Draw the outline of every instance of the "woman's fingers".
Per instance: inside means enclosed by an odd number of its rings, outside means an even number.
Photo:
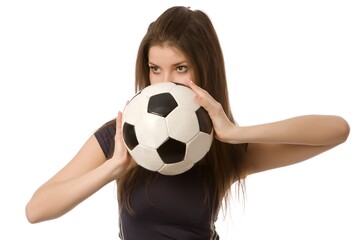
[[[209,114],[211,118],[212,118],[219,115],[219,114],[224,112],[223,111],[221,104],[216,101],[209,93],[195,84],[194,82],[190,81],[189,85],[192,90],[196,93],[195,100],[198,104],[205,108]]]
[[[118,158],[124,158],[124,154],[126,153],[127,155],[127,151],[125,147],[123,142],[122,127],[122,113],[120,112],[119,111],[116,120],[116,131],[114,139],[115,140],[115,144],[114,155]]]
[[[135,161],[131,158],[128,152],[123,139],[122,124],[122,116],[123,116],[122,112],[118,112],[118,115],[116,119],[116,125],[115,142],[114,157],[118,159],[125,165],[125,168],[130,168],[136,166],[136,165]]]
[[[120,112],[119,111],[116,119],[116,127],[115,142],[119,141],[120,139],[121,141],[122,135],[122,113]]]
[[[235,125],[229,121],[229,119],[225,113],[223,108],[221,104],[214,99],[207,91],[198,86],[190,80],[189,84],[190,88],[196,93],[195,101],[207,111],[212,121],[215,132],[215,137],[220,140],[226,141],[228,131]]]
[[[189,84],[190,88],[196,93],[195,99],[197,103],[198,103],[203,107],[207,110],[208,109],[206,109],[208,104],[205,103],[207,103],[206,99],[209,97],[207,92],[198,86],[192,81],[190,81]]]

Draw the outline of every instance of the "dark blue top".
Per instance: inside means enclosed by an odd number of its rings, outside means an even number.
[[[206,200],[203,180],[201,178],[200,168],[205,166],[195,165],[193,168],[182,174],[173,176],[168,176],[157,173],[151,173],[155,176],[149,185],[143,183],[141,178],[138,178],[132,191],[130,198],[130,204],[135,212],[132,216],[125,208],[121,208],[120,215],[120,238],[124,240],[166,240],[170,239],[175,240],[210,240],[219,239],[215,229],[214,223],[216,220],[217,213],[212,212],[212,202],[216,197],[214,187],[210,190],[209,201]],[[94,133],[104,153],[107,158],[111,157],[114,146],[115,122],[101,128]],[[211,182],[209,186],[214,186]]]

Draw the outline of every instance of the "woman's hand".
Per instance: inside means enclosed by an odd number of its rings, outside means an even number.
[[[231,134],[236,126],[234,123],[232,123],[226,115],[220,103],[218,102],[205,90],[196,85],[194,82],[190,81],[189,86],[196,94],[195,101],[207,111],[212,121],[214,130],[214,137],[220,141],[225,142],[232,143],[232,139]]]
[[[133,159],[129,154],[126,147],[123,139],[122,126],[122,112],[119,112],[117,117],[116,120],[116,133],[114,139],[115,143],[114,146],[114,152],[113,157],[108,161],[115,161],[118,165],[119,172],[117,173],[119,176],[123,173],[127,171],[129,169],[135,166],[136,166],[136,162]]]
[[[108,183],[120,177],[130,168],[136,165],[129,155],[125,146],[122,135],[122,113],[120,112],[117,117],[116,124],[115,144],[113,157],[107,160],[94,134],[88,140],[70,162],[50,179],[36,190],[26,207],[26,215],[30,223],[34,223],[56,218],[61,216],[72,209],[84,200],[93,194]]]

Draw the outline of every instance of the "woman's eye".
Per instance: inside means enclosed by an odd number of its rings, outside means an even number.
[[[187,66],[178,66],[177,68],[179,72],[183,72],[182,73],[187,71],[188,70]]]
[[[150,66],[151,71],[154,73],[158,73],[160,70],[158,67],[154,66]]]

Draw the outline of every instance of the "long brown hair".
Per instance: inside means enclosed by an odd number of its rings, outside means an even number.
[[[230,121],[235,122],[231,112],[227,87],[225,68],[222,50],[215,30],[208,16],[203,12],[198,10],[194,11],[185,7],[172,7],[165,11],[157,20],[150,24],[148,30],[141,43],[138,52],[136,64],[136,75],[135,88],[136,92],[150,85],[148,59],[148,53],[151,46],[167,44],[176,47],[184,53],[191,65],[194,72],[195,80],[197,84],[208,92],[217,101],[221,104],[226,114]],[[216,198],[213,212],[217,211],[223,199],[228,199],[230,188],[236,180],[243,191],[245,175],[243,165],[243,156],[246,149],[246,144],[227,144],[214,139],[213,143],[207,156],[202,162],[205,170],[202,173],[204,177],[204,187],[208,194],[210,187],[215,187]],[[118,192],[119,204],[131,211],[131,207],[129,203],[131,190],[136,178],[141,174],[143,178],[147,173],[139,167],[135,167],[118,180]],[[209,186],[210,178],[215,184],[215,186]]]

